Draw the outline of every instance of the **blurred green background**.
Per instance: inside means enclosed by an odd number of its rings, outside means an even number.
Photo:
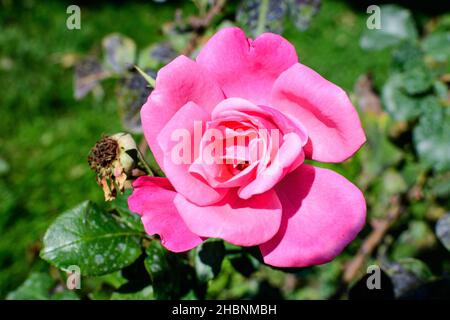
[[[164,3],[149,1],[113,1],[81,2],[81,30],[66,29],[67,8],[71,1],[0,0],[0,247],[0,298],[21,284],[32,270],[44,270],[49,267],[38,257],[40,241],[46,229],[58,214],[87,199],[102,202],[104,196],[86,162],[90,149],[101,136],[123,130],[118,111],[113,78],[104,82],[104,98],[97,98],[91,94],[79,101],[74,100],[74,69],[65,65],[64,58],[83,56],[87,54],[100,55],[102,38],[111,33],[118,32],[133,39],[139,49],[165,39],[160,26],[173,20],[176,8],[181,8],[186,16],[195,12],[195,5],[190,1],[168,1]],[[309,66],[350,93],[354,93],[354,85],[361,74],[372,73],[375,86],[379,90],[388,79],[392,62],[390,48],[377,51],[363,51],[358,43],[366,27],[367,15],[363,6],[359,7],[350,1],[325,0],[306,31],[299,31],[291,21],[287,21],[283,35],[295,45],[301,62]],[[304,298],[328,298],[336,292],[342,268],[340,257],[333,263],[306,272],[316,272],[315,281],[306,280],[299,285],[303,290],[289,297]],[[230,265],[224,265],[224,277],[212,286],[210,297],[239,297],[241,284],[238,276],[229,271]],[[353,181],[360,179],[362,149],[355,160],[334,167]],[[436,16],[435,12],[412,7],[416,21],[427,21]],[[271,286],[280,287],[286,285],[285,275],[278,271],[271,275]],[[226,19],[233,12],[236,2],[231,1],[224,14]],[[366,232],[354,243],[349,250],[354,254]],[[449,253],[440,249],[445,255],[442,259],[449,261]],[[375,186],[372,197],[378,196]],[[448,209],[448,203],[444,201],[443,208]]]

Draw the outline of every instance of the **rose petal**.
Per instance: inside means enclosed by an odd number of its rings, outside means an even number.
[[[286,176],[284,180],[277,185],[276,190],[283,205],[283,214],[281,226],[277,234],[269,242],[259,245],[266,264],[281,267],[302,267],[329,262],[336,256],[353,240],[363,227],[365,222],[366,206],[364,198],[360,190],[350,182],[342,176],[330,170],[304,164]]]
[[[274,84],[271,95],[271,106],[294,117],[305,126],[310,140],[305,147],[307,157],[317,161],[328,162],[341,162],[352,156],[366,140],[358,115],[346,93],[339,87],[328,81],[311,69],[301,64],[297,63],[281,74]]]
[[[160,147],[164,155],[163,162],[164,172],[166,176],[172,183],[176,191],[180,193],[193,202],[200,205],[206,205],[217,202],[224,196],[227,191],[226,189],[214,189],[198,177],[193,175],[188,171],[195,158],[195,147],[199,142],[194,141],[194,130],[195,122],[200,125],[199,130],[199,138],[201,138],[201,132],[202,126],[209,118],[209,113],[194,103],[190,102],[178,110],[159,133],[157,139]],[[176,148],[183,140],[178,136],[172,136],[176,132],[188,134],[190,138],[184,146],[184,150],[190,150],[191,158],[186,162],[182,162],[183,159],[176,159],[174,155]]]
[[[160,131],[178,110],[189,101],[192,101],[209,112],[213,107],[224,98],[222,91],[212,76],[210,76],[206,70],[190,59],[184,56],[179,56],[169,64],[159,70],[156,80],[156,86],[141,110],[141,121],[146,139],[158,163],[164,171],[162,151],[157,143],[156,138]]]
[[[284,140],[279,149],[275,160],[252,181],[247,185],[240,188],[238,192],[239,196],[244,199],[248,199],[254,195],[265,192],[275,186],[283,177],[301,164],[304,159],[304,154],[302,149],[303,145],[302,141],[296,133],[292,132],[287,134],[283,138]]]
[[[141,215],[145,230],[150,235],[157,234],[160,236],[162,245],[172,252],[180,252],[189,250],[195,247],[202,242],[202,238],[190,231],[179,214],[173,202],[176,193],[170,185],[168,179],[144,176],[137,179],[133,184],[134,189],[132,194],[128,199],[128,203],[130,210]]]
[[[263,243],[272,238],[279,229],[281,218],[281,204],[274,190],[271,190],[263,194],[255,196],[247,200],[241,200],[233,189],[218,203],[210,206],[200,207],[190,202],[179,194],[175,198],[174,203],[190,230],[204,237],[208,237],[221,238],[235,245],[247,246],[251,246]]]
[[[247,39],[245,33],[240,29],[236,27],[223,28],[208,41],[199,54],[196,60],[201,65],[213,74],[227,97],[238,97],[248,99],[257,104],[267,104],[271,87],[276,79],[280,74],[298,61],[297,55],[294,47],[286,40],[278,35],[270,33],[264,33],[255,40]]]

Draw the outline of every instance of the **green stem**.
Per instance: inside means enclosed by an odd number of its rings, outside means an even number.
[[[154,79],[137,66],[135,64],[135,69],[140,73],[151,87],[155,88],[156,83],[155,79]]]
[[[261,34],[265,31],[266,19],[269,6],[269,0],[262,0],[261,3],[259,11],[258,21],[256,31],[256,35],[254,36],[257,36]]]

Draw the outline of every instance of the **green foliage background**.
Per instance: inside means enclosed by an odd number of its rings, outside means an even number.
[[[33,272],[33,283],[41,283],[32,298],[75,298],[62,290],[58,296],[50,296],[45,293],[53,284],[56,269],[50,268],[53,279],[48,277],[49,265],[38,258],[43,234],[50,224],[60,213],[74,207],[86,199],[101,203],[104,197],[86,162],[87,153],[101,135],[114,133],[122,129],[112,79],[104,83],[105,98],[98,99],[91,95],[80,101],[73,99],[73,69],[62,66],[62,58],[72,55],[101,54],[101,38],[113,32],[118,32],[132,38],[139,48],[164,40],[160,25],[173,20],[176,8],[181,8],[186,15],[195,13],[195,6],[189,1],[170,1],[160,4],[149,1],[101,1],[94,4],[82,4],[82,29],[69,31],[66,27],[68,1],[0,1],[0,171],[0,298],[16,288]],[[349,92],[353,92],[355,83],[360,75],[369,72],[373,74],[375,88],[380,91],[389,78],[391,63],[391,49],[387,48],[380,51],[363,51],[358,43],[366,27],[367,14],[345,1],[326,0],[307,30],[302,33],[288,20],[283,35],[295,45],[301,62],[311,67]],[[228,259],[224,261],[221,272],[209,286],[207,298],[276,297],[307,299],[331,298],[337,292],[345,260],[354,255],[363,237],[368,234],[365,230],[345,253],[329,264],[288,273],[262,266],[249,278],[235,271],[236,260]],[[433,206],[423,200],[404,209],[409,215],[393,236],[399,243],[392,254],[397,258],[417,257],[417,249],[433,244],[430,258],[432,270],[440,274],[450,271],[449,253],[440,246],[433,234],[433,223],[425,222],[424,214]],[[118,299],[155,297],[151,286],[136,294],[125,293],[103,294],[123,285],[123,277],[116,273],[97,279],[86,279],[86,291],[97,292],[89,298],[110,298]],[[332,167],[353,181],[361,181],[361,161],[372,155],[363,148],[354,160]],[[383,184],[382,180],[378,185],[373,185],[366,195],[374,203],[386,201],[381,191]],[[395,182],[398,172],[393,169],[387,177],[389,186]],[[418,20],[426,21],[430,16],[414,11]],[[400,146],[405,153],[410,153],[411,146]],[[448,201],[441,202],[441,208],[449,210]],[[288,288],[293,282],[297,285],[296,291]],[[369,214],[377,214],[376,208]]]

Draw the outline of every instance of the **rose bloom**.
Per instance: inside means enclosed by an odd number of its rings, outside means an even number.
[[[266,33],[253,40],[247,38],[241,29],[233,27],[221,30],[208,41],[195,61],[181,55],[159,71],[154,89],[141,111],[141,119],[146,139],[157,161],[167,178],[145,176],[137,179],[133,184],[134,190],[128,201],[131,210],[141,215],[146,232],[151,235],[158,234],[163,245],[170,251],[180,252],[192,249],[209,237],[218,238],[239,246],[259,246],[264,262],[277,267],[300,267],[325,263],[333,259],[354,239],[365,223],[366,205],[361,191],[344,177],[332,171],[304,163],[305,159],[332,163],[341,162],[352,156],[366,140],[357,113],[346,93],[311,69],[299,63],[294,47],[278,34]]]

